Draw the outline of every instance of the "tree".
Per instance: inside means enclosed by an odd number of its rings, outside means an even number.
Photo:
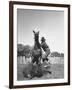
[[[25,46],[21,44],[18,44],[17,47],[17,56],[23,56],[21,57],[26,56],[31,52],[31,47],[29,45],[25,45]]]
[[[25,45],[27,46],[24,46],[24,56],[26,57],[30,57],[31,55],[31,47],[29,45]]]
[[[64,53],[61,53],[60,56],[63,57],[64,57]]]
[[[22,44],[18,44],[17,47],[17,56],[23,56],[24,54],[24,46]]]
[[[60,57],[60,53],[56,52],[52,52],[51,55],[53,57]]]
[[[20,44],[18,44],[17,47],[17,55],[18,57],[22,56],[22,62],[23,62],[24,50],[24,45]]]

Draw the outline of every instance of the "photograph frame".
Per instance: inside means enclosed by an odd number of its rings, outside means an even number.
[[[30,2],[24,2],[14,1],[10,1],[9,4],[9,86],[10,90],[12,88],[25,88],[38,87],[42,87],[55,86],[70,85],[70,5],[68,4],[58,4],[48,3],[44,3]],[[31,6],[29,5],[35,6],[39,6],[54,7],[59,7],[63,8],[61,7],[69,9],[68,10],[68,18],[67,16],[68,22],[68,31],[67,29],[68,33],[68,75],[67,79],[68,77],[68,82],[57,83],[53,83],[49,84],[50,83],[46,84],[41,84],[27,85],[14,85],[13,77],[14,79],[13,75],[14,71],[13,70],[13,63],[14,65],[13,58],[13,47],[14,49],[13,44],[14,44],[13,40],[14,36],[13,23],[13,17],[14,19],[13,10],[13,6],[16,5],[27,5]]]

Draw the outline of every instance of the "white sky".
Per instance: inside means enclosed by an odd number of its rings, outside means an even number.
[[[46,39],[46,41],[49,46],[52,52],[53,51],[64,52],[64,12],[62,11],[53,11],[49,10],[51,11],[47,10],[34,10],[18,9],[17,12],[17,22],[18,38],[18,43],[20,43],[26,45],[32,45],[30,46],[34,45],[34,39],[33,30],[35,29],[37,31],[39,30],[40,32],[39,37],[39,41],[43,35]]]

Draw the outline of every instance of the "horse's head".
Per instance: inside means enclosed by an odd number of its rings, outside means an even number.
[[[33,30],[35,40],[38,40],[39,38],[39,32],[40,31],[36,32]]]

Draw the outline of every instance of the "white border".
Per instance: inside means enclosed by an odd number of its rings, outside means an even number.
[[[68,36],[68,31],[67,33],[68,25],[67,21],[68,22],[67,20],[68,14],[68,9],[67,8],[63,8],[62,6],[62,8],[56,7],[51,7],[39,6],[35,6],[21,5],[14,5],[13,10],[14,8],[13,12],[14,10],[13,14],[14,18],[13,22],[14,20],[13,25],[14,23],[13,27],[14,26],[13,28],[14,32],[13,30],[14,34],[13,32],[14,36],[13,41],[14,41],[13,46],[14,47],[13,50],[14,48],[13,52],[14,50],[13,55],[14,55],[13,60],[14,63],[12,64],[14,65],[13,67],[14,75],[13,74],[14,79],[13,77],[14,85],[24,85],[39,84],[46,84],[50,83],[48,84],[53,83],[63,83],[61,82],[65,83],[63,82],[68,82],[67,77],[68,79],[68,55],[67,57],[68,53],[68,50],[67,52],[68,48],[68,40],[67,42],[68,38],[67,40]],[[65,36],[64,34],[65,44],[65,48],[64,63],[64,79],[55,79],[41,80],[35,80],[21,81],[17,81],[17,9],[34,9],[38,10],[36,9],[40,10],[38,9],[43,10],[53,10],[60,11],[64,11],[64,30]]]

